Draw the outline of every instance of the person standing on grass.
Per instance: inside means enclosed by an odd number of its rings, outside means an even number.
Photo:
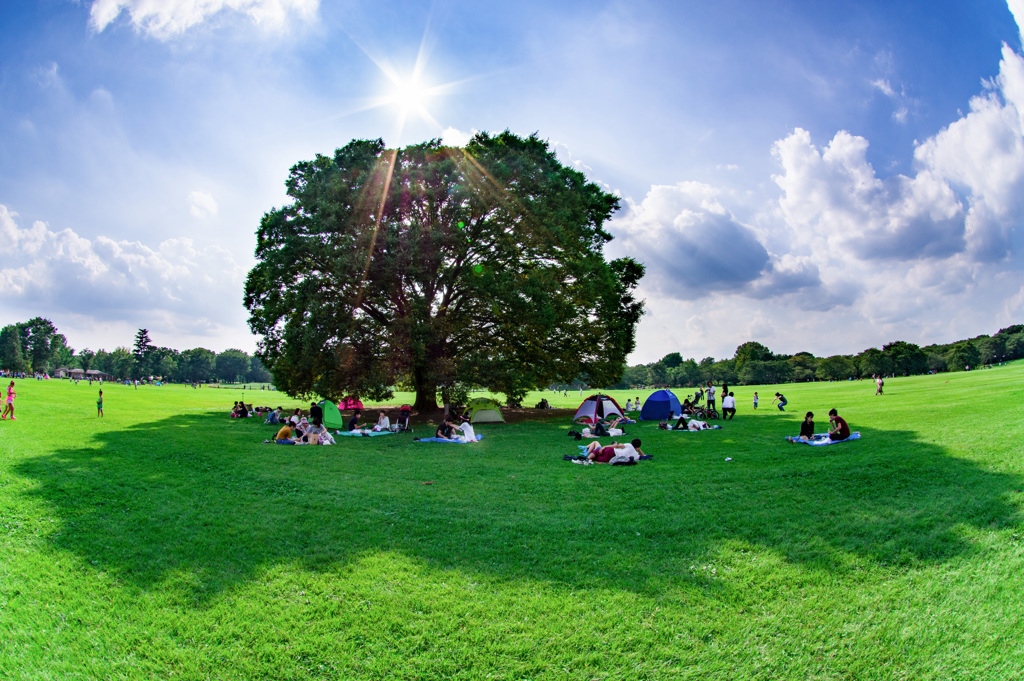
[[[788,402],[782,393],[776,392],[772,404],[778,401],[778,407],[779,411],[785,411],[784,407],[788,404]]]
[[[850,429],[846,421],[838,415],[837,410],[834,408],[829,411],[830,420],[832,427],[829,431],[829,436],[832,441],[844,440],[850,437],[851,433]]]
[[[8,386],[4,408],[2,415],[2,419],[7,419],[9,415],[11,420],[17,420],[14,415],[14,400],[16,397],[16,393],[14,387],[15,385],[13,379]]]
[[[98,417],[104,417],[103,404],[103,391],[99,389],[99,394],[97,402]]]
[[[758,393],[755,391],[753,395],[753,409],[756,411],[758,407],[759,399]]]
[[[707,405],[710,410],[716,410],[716,390],[711,381],[708,381],[707,386]]]

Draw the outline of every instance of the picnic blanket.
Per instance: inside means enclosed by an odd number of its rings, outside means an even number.
[[[394,434],[394,432],[389,430],[376,431],[366,430],[356,430],[354,431],[337,431],[335,435],[344,436],[358,436],[373,437]]]
[[[433,437],[429,438],[414,438],[414,441],[421,442],[432,442],[456,444],[468,444],[468,441],[449,440],[442,438]],[[479,441],[483,439],[483,434],[476,434],[476,441]]]
[[[789,442],[800,443],[816,446],[825,446],[860,439],[860,432],[853,432],[848,438],[834,441],[830,439],[827,433],[821,434],[815,434],[810,441],[801,440],[798,436],[785,436]]]

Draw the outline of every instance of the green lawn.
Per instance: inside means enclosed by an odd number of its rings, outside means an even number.
[[[1024,363],[985,371],[888,380],[881,398],[870,381],[783,386],[790,403],[786,415],[768,405],[776,387],[760,387],[761,409],[752,414],[749,387],[735,388],[741,414],[719,431],[672,434],[646,422],[630,428],[654,459],[633,467],[575,466],[560,459],[577,451],[564,419],[479,427],[485,440],[474,445],[419,444],[406,435],[341,440],[335,447],[286,447],[259,444],[274,431],[254,418],[238,422],[225,416],[242,391],[104,385],[106,418],[95,418],[96,385],[18,380],[17,422],[0,421],[0,679],[1016,679],[1024,678],[1024,462],[1021,457]],[[785,442],[808,408],[816,412],[821,431],[834,405],[863,439],[820,449]],[[289,407],[309,405],[276,393],[245,392],[246,401]],[[551,398],[554,406],[577,406],[579,395]]]

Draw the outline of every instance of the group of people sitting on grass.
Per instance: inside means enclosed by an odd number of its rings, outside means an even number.
[[[813,412],[808,411],[805,416],[805,420],[801,424],[800,435],[795,439],[810,442],[817,439],[822,440],[827,438],[833,441],[838,441],[848,439],[851,435],[850,427],[844,419],[838,415],[837,410],[834,408],[828,412],[830,420],[830,428],[827,434],[815,434],[815,425],[813,420],[814,416]]]
[[[235,401],[230,416],[233,418],[246,418],[251,415],[248,407],[243,402]]]
[[[275,443],[285,445],[299,445],[318,444],[327,445],[334,444],[334,440],[320,418],[315,418],[311,423],[305,417],[301,417],[298,423],[293,424],[289,419],[285,421],[275,437]]]

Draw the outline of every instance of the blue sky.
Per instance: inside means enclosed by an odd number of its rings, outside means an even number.
[[[127,345],[142,326],[160,346],[255,349],[240,300],[260,215],[285,201],[282,184],[290,165],[359,138],[383,137],[390,146],[438,137],[457,144],[477,130],[540,133],[563,159],[622,197],[623,208],[608,227],[616,236],[609,254],[634,256],[649,266],[640,294],[649,302],[632,362],[651,362],[669,352],[727,358],[742,341],[757,340],[780,352],[851,353],[897,339],[920,343],[945,342],[1024,321],[1024,260],[1020,235],[1024,209],[1024,64],[1018,20],[1024,20],[1024,0],[957,2],[519,2],[513,3],[278,0],[44,0],[3,5],[0,20],[0,323],[49,316],[77,349]],[[396,90],[420,92],[419,105],[396,99]]]

